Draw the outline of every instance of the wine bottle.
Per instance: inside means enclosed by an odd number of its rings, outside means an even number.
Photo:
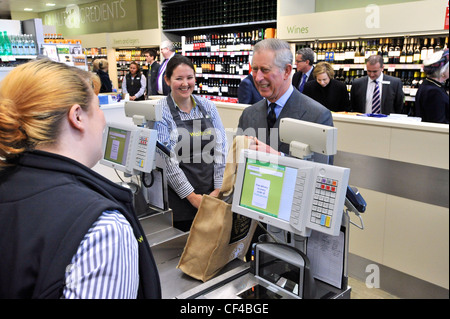
[[[414,51],[413,59],[413,63],[418,64],[420,63],[421,57],[420,47],[420,43],[419,39],[416,39],[416,43]]]
[[[383,59],[383,63],[385,64],[389,63],[389,40],[387,37],[385,40],[385,45],[383,47],[383,54],[382,52]]]
[[[437,38],[436,43],[436,45],[434,49],[434,52],[438,52],[438,51],[442,50],[441,44],[440,42],[440,38]]]
[[[400,63],[401,47],[401,40],[399,39],[397,39],[394,51],[394,58],[393,63],[396,64]]]
[[[361,53],[360,55],[360,50],[359,41],[355,41],[355,49],[354,60],[354,64],[358,64],[360,63]]]
[[[367,42],[363,41],[361,43],[360,53],[359,64],[364,64],[366,60],[368,57],[366,53],[366,51],[367,51],[368,54],[369,51],[365,49],[368,47],[366,47],[366,43]]]
[[[407,50],[406,45],[407,47],[407,39],[405,39],[404,42],[403,48],[400,54],[399,63],[401,64],[405,64],[406,62]]]
[[[423,42],[423,45],[421,49],[421,57],[420,59],[422,64],[427,58],[428,52],[428,40],[426,37]]]
[[[407,51],[406,62],[407,64],[411,64],[413,63],[414,49],[414,45],[413,38],[411,38],[410,41]]]
[[[431,38],[430,41],[430,43],[428,47],[427,54],[427,58],[431,57],[435,51],[434,48],[435,44],[434,42],[434,38]]]

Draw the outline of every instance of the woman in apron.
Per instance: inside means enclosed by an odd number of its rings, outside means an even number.
[[[169,62],[166,69],[165,81],[171,88],[171,93],[165,98],[157,102],[162,105],[163,120],[157,123],[158,140],[169,148],[172,152],[172,156],[166,160],[168,184],[169,206],[173,212],[174,226],[183,231],[189,230],[201,201],[203,194],[217,195],[221,187],[226,158],[227,146],[225,131],[219,115],[214,103],[204,98],[191,95],[195,87],[195,72],[193,64],[189,58],[176,54]]]

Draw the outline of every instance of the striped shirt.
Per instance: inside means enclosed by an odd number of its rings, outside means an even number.
[[[225,165],[227,150],[227,143],[224,126],[223,125],[216,107],[213,102],[201,97],[196,97],[205,113],[210,116],[211,121],[215,130],[215,138],[216,143],[214,149],[214,189],[221,188]],[[178,139],[179,133],[175,121],[174,121],[169,107],[166,100],[173,97],[169,96],[158,101],[158,104],[162,105],[162,121],[157,122],[158,140],[173,152],[174,152]],[[174,154],[169,158],[164,155],[167,169],[167,177],[169,186],[177,193],[180,198],[184,198],[194,191],[194,189],[181,169],[178,161]],[[177,107],[181,120],[191,120],[203,118],[203,114],[195,105],[188,114]]]
[[[67,267],[65,276],[66,282],[63,292],[63,297],[67,299],[136,299],[139,284],[138,261],[138,244],[131,226],[124,216],[116,211],[105,211],[92,226],[81,242],[79,247],[71,262]]]

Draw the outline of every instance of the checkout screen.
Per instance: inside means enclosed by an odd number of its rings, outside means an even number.
[[[107,136],[106,149],[104,155],[104,159],[115,163],[120,164],[125,166],[126,164],[128,150],[131,133],[129,131],[117,128],[109,127],[108,135]]]
[[[250,209],[254,211],[284,220],[289,222],[297,175],[297,169],[273,163],[263,162],[253,159],[247,158],[246,166],[244,176],[240,201],[240,206]]]

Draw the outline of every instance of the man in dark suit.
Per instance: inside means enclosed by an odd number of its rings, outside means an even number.
[[[145,50],[144,55],[148,64],[149,70],[147,76],[147,96],[155,95],[159,94],[157,92],[157,77],[160,65],[156,60],[157,54],[155,50],[154,49],[150,49],[146,51]]]
[[[238,91],[238,101],[239,103],[248,104],[253,104],[263,99],[262,97],[256,88],[253,79],[253,77],[250,73],[247,77],[242,80],[239,86]]]
[[[297,69],[292,78],[292,85],[296,88],[301,92],[303,92],[304,85],[309,81],[314,81],[313,73],[314,67],[313,65],[314,61],[314,51],[310,48],[303,48],[297,51],[295,61]]]
[[[291,83],[292,62],[293,58],[288,42],[277,39],[266,39],[255,44],[252,65],[252,72],[256,88],[264,99],[244,109],[238,123],[238,134],[256,137],[254,146],[251,148],[277,154],[283,153],[289,155],[289,145],[280,141],[278,134],[280,119],[286,117],[333,126],[332,114],[327,108],[295,89]],[[315,160],[322,162],[327,162],[323,155],[321,159],[315,154]]]
[[[366,65],[367,71],[367,75],[353,81],[350,95],[352,112],[382,114],[388,115],[391,113],[399,113],[401,112],[404,101],[403,85],[400,79],[389,75],[383,74],[383,58],[377,54],[369,57]]]
[[[164,79],[166,67],[168,62],[175,54],[175,50],[171,41],[167,40],[162,42],[160,46],[161,54],[163,55],[164,59],[161,64],[158,71],[157,80],[157,94],[161,95],[165,95],[167,96],[170,92],[170,88],[168,84],[166,83]]]

